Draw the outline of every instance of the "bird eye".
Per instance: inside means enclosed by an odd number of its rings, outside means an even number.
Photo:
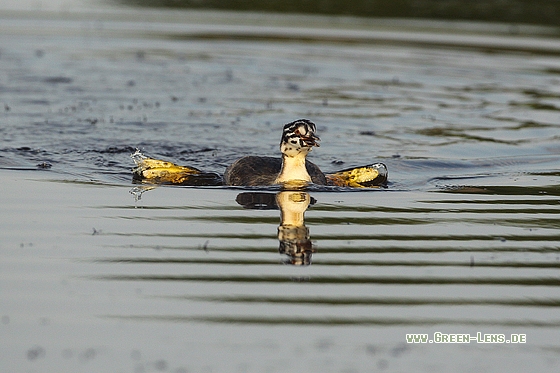
[[[297,129],[293,132],[297,135],[301,134],[300,133],[299,128]]]

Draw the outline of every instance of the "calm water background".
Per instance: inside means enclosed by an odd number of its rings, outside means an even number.
[[[319,17],[104,7],[84,8],[74,5],[0,11],[0,175],[2,182],[0,225],[0,366],[3,371],[238,372],[504,371],[557,371],[559,366],[560,246],[560,42],[558,28],[521,25]],[[246,210],[235,201],[241,189],[162,187],[146,191],[137,202],[132,194],[130,153],[137,147],[150,155],[220,173],[236,158],[245,154],[276,155],[282,123],[303,117],[316,121],[323,145],[310,156],[326,172],[379,161],[388,164],[391,183],[387,189],[368,191],[310,191],[316,201],[306,212],[305,221],[315,248],[311,266],[287,266],[278,251],[279,210]],[[527,344],[406,344],[405,333],[526,333]]]

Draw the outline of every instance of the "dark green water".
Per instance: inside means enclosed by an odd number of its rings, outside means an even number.
[[[472,0],[468,1],[454,0],[349,0],[345,1],[329,0],[271,0],[265,1],[249,0],[117,0],[118,3],[129,5],[147,7],[181,9],[211,9],[243,11],[259,11],[302,14],[319,14],[353,16],[363,17],[429,19],[498,22],[518,24],[517,23],[559,26],[560,10],[560,4],[552,0]]]
[[[4,371],[234,372],[509,371],[557,371],[559,366],[560,244],[560,45],[555,28],[520,27],[516,35],[503,25],[343,19],[208,12],[121,9],[80,13],[0,12],[0,137],[0,177],[2,181],[0,231],[0,367]],[[344,192],[314,189],[283,201],[275,190],[161,187],[143,191],[131,183],[132,153],[136,147],[151,155],[219,173],[236,158],[245,154],[276,155],[282,123],[306,117],[317,123],[322,143],[310,158],[326,171],[381,161],[388,165],[390,182],[388,189]],[[406,333],[526,334],[525,344],[406,344]],[[288,265],[290,241],[278,229],[296,210],[305,213],[298,247],[307,247],[306,266]],[[260,209],[244,208],[239,202],[256,201]]]

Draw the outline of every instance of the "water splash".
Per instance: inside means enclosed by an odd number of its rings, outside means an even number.
[[[156,186],[136,186],[129,191],[129,193],[133,195],[135,203],[137,203],[141,200],[143,193],[156,188]],[[136,204],[135,207],[139,207]]]

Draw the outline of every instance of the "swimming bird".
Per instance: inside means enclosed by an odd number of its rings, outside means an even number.
[[[325,175],[316,165],[305,159],[313,147],[319,147],[320,138],[316,134],[316,124],[306,119],[300,119],[284,125],[280,144],[281,158],[257,156],[246,156],[237,160],[227,168],[224,174],[224,184],[235,186],[258,186],[279,184],[280,185],[295,185],[304,186],[310,183],[326,185],[327,181]]]
[[[265,156],[246,156],[237,160],[226,169],[223,177],[214,172],[206,172],[190,166],[182,166],[166,161],[148,157],[143,154],[138,150],[131,156],[137,166],[133,170],[133,181],[152,184],[165,184],[199,186],[215,186],[219,185],[238,186],[259,186],[280,185],[286,189],[299,189],[311,184],[358,188],[372,188],[383,187],[387,185],[388,173],[387,167],[381,162],[359,167],[354,167],[331,173],[324,174],[318,166],[306,159],[313,147],[319,147],[319,138],[316,134],[316,126],[312,121],[305,119],[300,119],[284,125],[280,144],[281,158]]]

